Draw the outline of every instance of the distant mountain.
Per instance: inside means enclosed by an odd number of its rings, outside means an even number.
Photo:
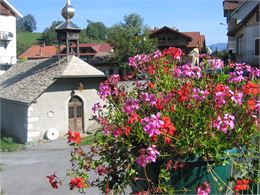
[[[213,52],[217,50],[219,51],[224,50],[228,49],[227,48],[227,43],[215,43],[217,44],[213,44],[208,46],[212,51]]]

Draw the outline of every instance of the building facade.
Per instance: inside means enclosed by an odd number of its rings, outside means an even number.
[[[0,67],[1,71],[7,70],[10,65],[16,64],[16,58],[17,60],[16,53],[16,19],[19,18],[23,17],[21,13],[16,10],[7,0],[1,0],[0,3]]]
[[[65,57],[60,61],[56,58],[29,61],[12,66],[0,79],[1,122],[1,130],[23,143],[30,141],[35,141],[46,138],[52,140],[60,137],[64,137],[68,130],[85,132],[92,130],[96,122],[92,116],[92,106],[101,100],[97,94],[100,81],[101,82],[106,76],[101,72],[75,56],[69,56],[69,61]]]
[[[199,64],[199,54],[206,53],[206,51],[205,36],[200,34],[200,32],[180,32],[175,28],[170,28],[166,26],[163,27],[159,29],[155,29],[151,31],[150,37],[158,40],[158,49],[162,50],[166,48],[173,47],[181,48],[184,52],[186,54],[182,59],[182,63],[186,63],[189,62],[193,64],[194,65]]]
[[[75,11],[71,5],[69,0],[68,0],[62,10],[62,14],[65,19],[63,23],[56,28],[57,36],[59,43],[59,48],[61,48],[61,43],[65,42],[67,49],[64,57],[60,51],[57,56],[46,59],[40,59],[30,60],[11,66],[0,78],[1,129],[7,136],[11,136],[23,143],[40,140],[46,138],[50,140],[54,140],[64,136],[69,130],[83,132],[97,130],[92,127],[97,124],[92,115],[92,106],[96,103],[101,101],[98,94],[99,83],[106,78],[105,74],[79,58],[79,29],[75,27],[71,20]],[[72,49],[70,41],[76,42],[76,52],[74,56],[70,54]]]
[[[247,0],[239,3],[237,7],[233,10],[226,12],[225,16],[227,17],[228,31],[227,36],[228,34],[228,48],[230,53],[233,58],[233,60],[242,63],[246,63],[252,65],[259,66],[260,56],[260,36],[259,7],[260,2]],[[225,5],[224,7],[224,14],[225,12]]]

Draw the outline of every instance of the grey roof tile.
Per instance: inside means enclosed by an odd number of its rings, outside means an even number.
[[[104,75],[102,72],[96,69],[85,62],[74,56],[70,56],[68,62],[66,58],[61,59],[59,63],[56,57],[55,58],[40,60],[35,60],[27,61],[23,63],[14,65],[0,77],[0,98],[26,103],[30,103],[37,99],[49,86],[55,82],[57,78],[61,78],[66,76],[66,78],[85,77],[103,77]],[[73,72],[76,66],[76,70],[77,71]],[[70,70],[71,74],[67,71]],[[77,67],[78,63],[79,67]]]

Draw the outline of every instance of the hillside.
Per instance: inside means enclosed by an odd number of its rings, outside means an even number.
[[[228,49],[227,48],[227,43],[215,43],[217,44],[213,44],[208,46],[212,51],[213,52],[217,50],[220,51]]]
[[[29,32],[17,32],[17,54],[18,56],[32,45],[35,44],[37,44],[38,40],[41,36],[42,33],[38,33],[34,32],[33,33]]]

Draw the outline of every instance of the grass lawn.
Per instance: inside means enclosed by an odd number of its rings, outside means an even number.
[[[94,143],[95,138],[98,139],[101,137],[102,133],[101,132],[97,132],[99,133],[89,135],[85,137],[82,138],[80,144],[81,146],[92,145],[90,144]]]
[[[25,51],[27,49],[32,46],[32,45],[37,44],[39,38],[41,37],[42,33],[38,33],[34,32],[33,33],[29,32],[17,32],[17,55],[19,55]]]
[[[0,140],[0,151],[8,152],[22,150],[26,147],[25,146],[24,144],[15,143],[12,138],[8,137],[2,137]]]

